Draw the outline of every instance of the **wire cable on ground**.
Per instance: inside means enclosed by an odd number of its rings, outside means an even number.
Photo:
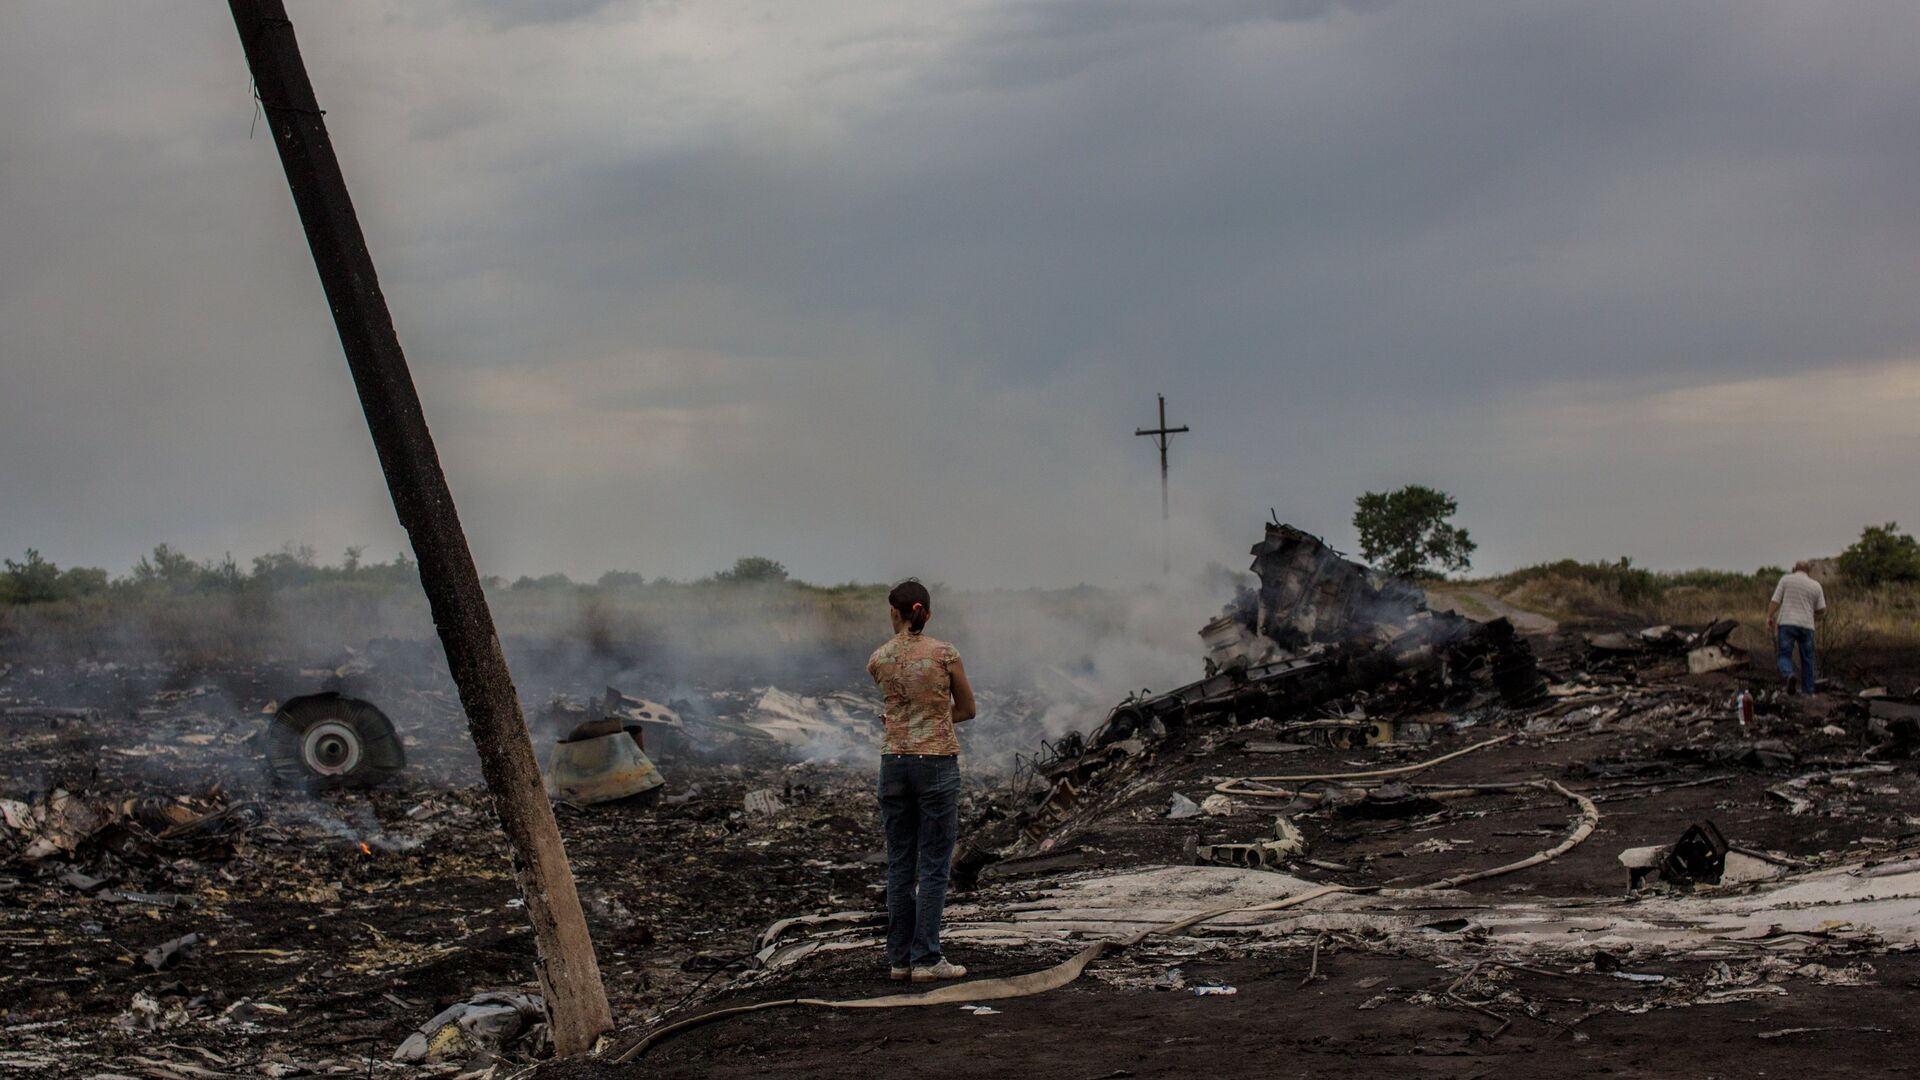
[[[1363,780],[1405,775],[1425,770],[1473,752],[1511,740],[1516,735],[1508,734],[1483,741],[1425,761],[1398,767],[1354,772],[1273,776],[1256,776],[1232,778],[1215,785],[1215,791],[1229,795],[1291,797],[1292,792],[1243,788],[1243,784],[1299,783],[1321,781]]]
[[[1550,861],[1571,850],[1590,836],[1600,820],[1600,814],[1593,800],[1584,795],[1571,791],[1555,781],[1543,780],[1531,785],[1559,795],[1575,803],[1580,809],[1580,817],[1566,836],[1559,844],[1517,861],[1489,869],[1459,874],[1421,886],[1426,889],[1447,889],[1524,869]]]

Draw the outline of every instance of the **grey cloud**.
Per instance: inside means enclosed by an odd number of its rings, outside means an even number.
[[[601,15],[609,8],[620,6],[622,0],[475,0],[469,7],[471,11],[489,25],[501,29],[510,29],[521,26],[566,23]]]
[[[1751,49],[1752,32],[1715,46],[1716,21],[1672,16],[1653,33],[1643,13],[1502,22],[1422,5],[1421,12],[1342,42],[1353,58],[1291,56],[1281,39],[1228,80],[1176,35],[1131,52],[1042,101],[993,84],[973,94],[910,93],[867,116],[829,157],[773,156],[726,143],[660,158],[594,156],[541,198],[557,208],[501,215],[522,225],[509,242],[594,276],[569,283],[574,304],[603,302],[610,290],[673,297],[688,276],[725,279],[787,342],[807,311],[870,307],[917,326],[928,346],[1004,362],[1010,370],[1113,351],[1114,312],[1158,310],[1167,334],[1226,359],[1213,370],[1233,371],[1265,342],[1293,340],[1303,362],[1326,352],[1383,374],[1418,353],[1424,369],[1532,379],[1617,364],[1727,366],[1800,360],[1817,347],[1845,359],[1883,355],[1915,334],[1911,313],[1884,304],[1881,283],[1915,240],[1890,203],[1909,168],[1906,145],[1874,115],[1845,118],[1816,91],[1754,131],[1734,90],[1758,77],[1735,69],[1732,87],[1715,87],[1724,50]],[[1870,151],[1799,174],[1808,139],[1831,145],[1837,119]],[[1890,227],[1902,235],[1862,248],[1859,239]],[[962,43],[945,50],[948,65],[970,55]],[[914,85],[943,87],[938,69]]]
[[[955,579],[1115,580],[1158,568],[1152,455],[1131,433],[1161,389],[1199,430],[1174,451],[1183,556],[1233,559],[1241,526],[1273,506],[1339,538],[1357,490],[1422,479],[1459,493],[1489,563],[1592,552],[1714,562],[1691,508],[1728,494],[1728,563],[1762,562],[1778,484],[1760,428],[1676,465],[1625,447],[1634,428],[1552,447],[1518,418],[1563,386],[1602,387],[1626,418],[1663,388],[1832,371],[1916,355],[1920,310],[1906,298],[1920,252],[1912,199],[1920,73],[1901,52],[1920,20],[1908,4],[1127,3],[941,6],[937,8],[475,3],[379,10],[295,5],[294,14],[481,557],[505,572],[698,572],[753,549],[830,580],[895,573],[903,545]],[[0,88],[32,106],[0,119],[0,273],[0,343],[18,391],[0,409],[7,505],[0,543],[119,565],[157,538],[249,552],[293,538],[331,547],[395,536],[270,145],[244,139],[248,106],[230,26],[43,4],[0,49]],[[1828,547],[1868,520],[1914,515],[1878,467],[1822,475]],[[1641,491],[1630,525],[1597,513],[1591,492]]]

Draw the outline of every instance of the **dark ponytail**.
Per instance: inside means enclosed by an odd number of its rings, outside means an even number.
[[[928,589],[916,579],[909,579],[896,585],[888,594],[888,603],[904,620],[912,632],[917,633],[922,631],[930,613],[931,598]]]

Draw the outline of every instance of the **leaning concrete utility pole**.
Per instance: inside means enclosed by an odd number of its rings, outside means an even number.
[[[1190,428],[1184,425],[1177,427],[1168,427],[1164,394],[1158,394],[1159,426],[1154,429],[1136,429],[1136,436],[1152,436],[1158,448],[1162,483],[1163,547],[1163,576],[1170,574],[1170,552],[1169,535],[1170,523],[1168,489],[1168,446],[1171,434],[1188,432]]]
[[[229,0],[263,111],[272,133],[327,297],[399,520],[410,536],[423,585],[472,734],[497,816],[514,852],[517,881],[535,932],[538,976],[546,998],[556,1052],[567,1055],[583,1052],[612,1025],[610,1010],[574,881],[497,633],[403,353],[282,0]]]

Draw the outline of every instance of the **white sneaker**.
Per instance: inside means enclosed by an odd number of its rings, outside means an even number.
[[[915,965],[911,971],[911,981],[916,982],[944,981],[963,978],[967,973],[967,967],[949,962],[944,958],[935,964],[926,966]]]
[[[889,979],[896,981],[906,981],[910,978],[911,968],[903,966],[891,966],[889,970]]]

